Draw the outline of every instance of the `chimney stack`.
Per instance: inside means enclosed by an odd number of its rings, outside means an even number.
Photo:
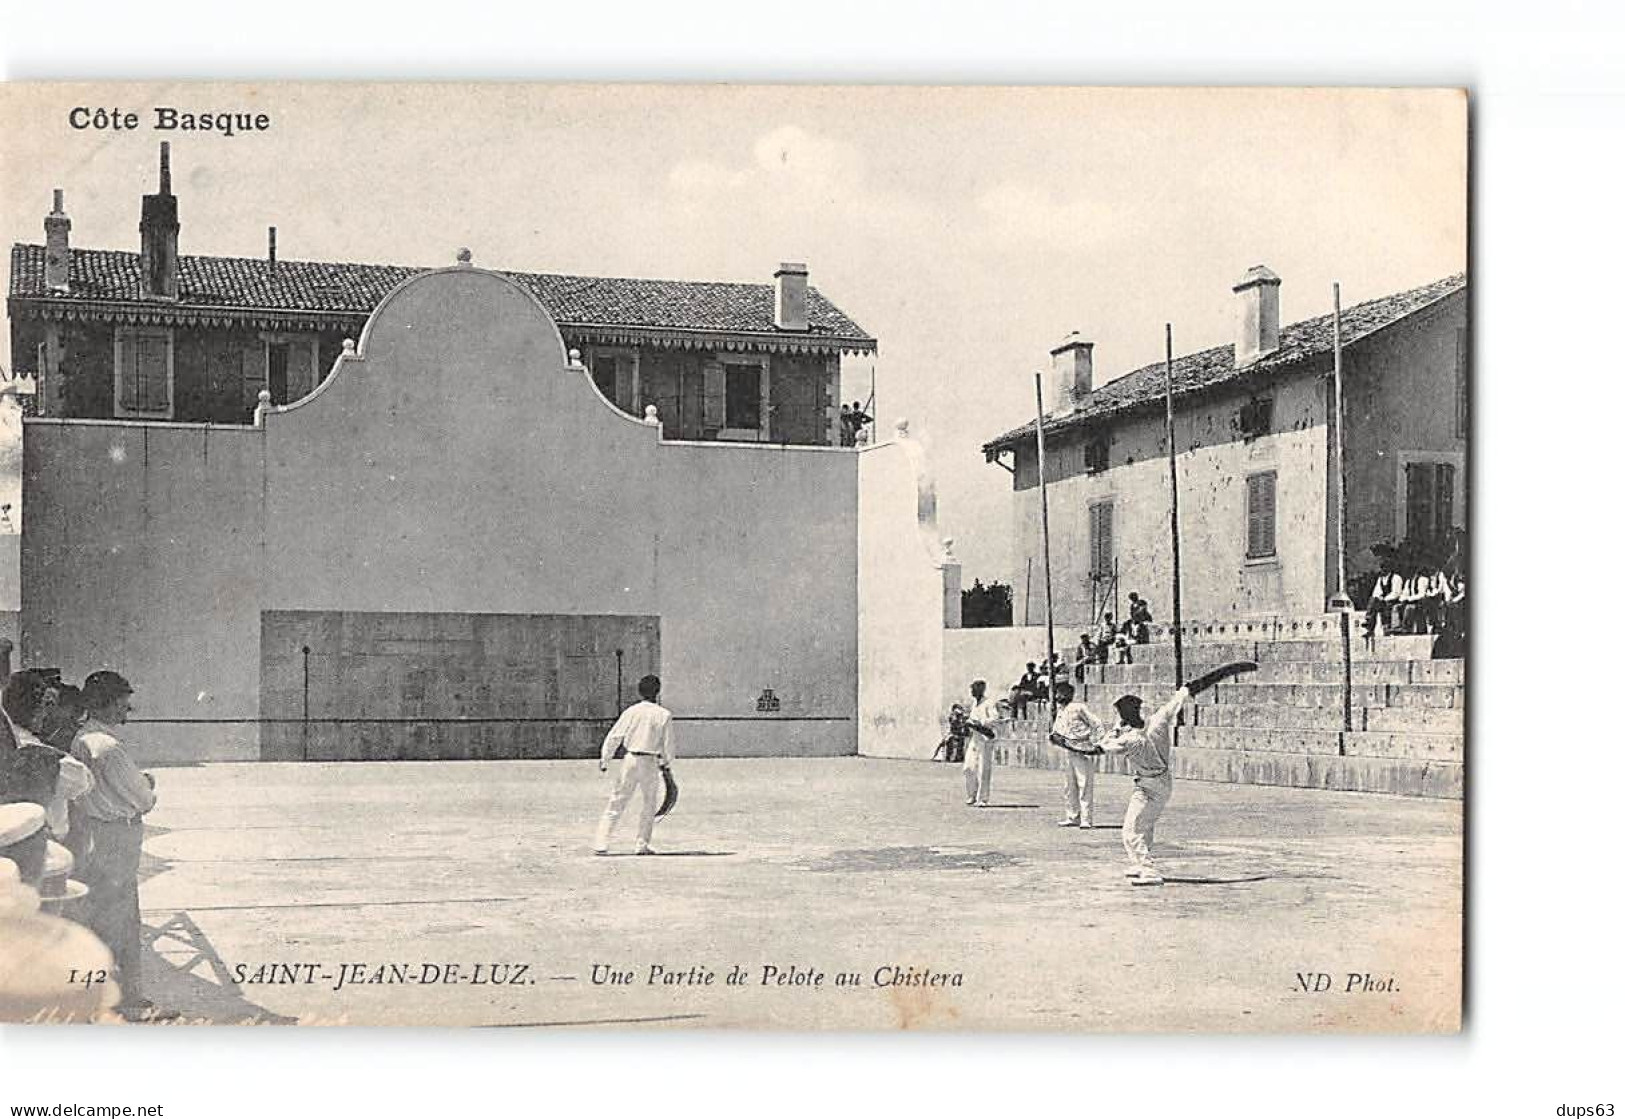
[[[803,263],[783,262],[775,273],[776,296],[775,303],[775,326],[782,330],[806,332],[809,328],[808,307],[807,265]]]
[[[169,153],[169,143],[165,141],[160,144],[160,188],[157,194],[143,196],[141,223],[140,295],[144,298],[175,299],[178,294],[178,235],[179,229],[177,200],[171,191]]]
[[[49,290],[57,292],[68,292],[72,268],[69,234],[72,223],[63,210],[63,190],[59,188],[53,191],[53,210],[44,219],[46,242],[46,285]]]
[[[1084,340],[1080,332],[1072,331],[1059,346],[1051,351],[1052,371],[1059,388],[1058,406],[1063,409],[1077,409],[1093,389],[1092,351],[1094,343]]]
[[[1254,265],[1232,289],[1240,297],[1238,311],[1239,327],[1235,349],[1236,368],[1246,367],[1279,349],[1280,322],[1279,301],[1280,278],[1264,265]]]
[[[268,274],[274,279],[276,272],[276,245],[277,231],[275,226],[268,226]]]

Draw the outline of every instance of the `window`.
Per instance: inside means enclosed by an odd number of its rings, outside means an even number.
[[[1467,439],[1469,422],[1468,409],[1468,345],[1467,330],[1459,327],[1456,332],[1455,373],[1456,436],[1461,439]]]
[[[1269,434],[1272,425],[1273,403],[1272,398],[1265,397],[1251,400],[1241,408],[1239,415],[1239,428],[1244,439],[1253,439]]]
[[[762,383],[762,370],[759,364],[725,364],[725,428],[742,431],[758,431],[761,427]]]
[[[1453,527],[1454,505],[1455,467],[1452,463],[1428,462],[1410,462],[1405,464],[1405,533],[1408,538],[1423,542],[1433,542],[1447,540]]]
[[[1104,436],[1088,441],[1084,447],[1084,463],[1085,471],[1091,474],[1103,472],[1109,467],[1109,441]]]
[[[1090,576],[1096,579],[1109,577],[1113,569],[1114,558],[1113,543],[1113,506],[1111,502],[1101,502],[1090,505],[1089,511]]]
[[[590,358],[590,373],[595,384],[606,399],[623,411],[633,413],[635,401],[639,394],[638,375],[638,365],[635,351],[594,349]]]
[[[1246,530],[1247,536],[1246,559],[1270,558],[1276,556],[1276,472],[1269,471],[1248,476],[1246,496]]]
[[[267,343],[267,385],[273,404],[281,405],[289,402],[288,372],[290,348],[288,342]]]
[[[170,419],[173,415],[173,357],[172,336],[168,330],[119,330],[115,336],[115,416],[124,418]]]

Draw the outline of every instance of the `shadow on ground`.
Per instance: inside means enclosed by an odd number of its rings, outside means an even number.
[[[247,1000],[226,965],[202,931],[185,911],[176,912],[160,925],[143,927],[144,951],[142,961],[144,986],[157,1007],[179,1016],[174,1020],[180,1024],[294,1025],[298,1019],[277,1014]]]

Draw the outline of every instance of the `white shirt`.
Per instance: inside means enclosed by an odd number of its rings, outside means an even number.
[[[1075,699],[1057,712],[1052,728],[1053,732],[1065,738],[1076,747],[1086,748],[1092,745],[1105,735],[1106,729],[1082,701]]]
[[[658,756],[663,764],[669,764],[673,757],[672,732],[672,716],[670,711],[656,703],[645,700],[630,706],[622,713],[606,737],[601,750],[601,763],[607,765],[619,747],[624,745],[628,753]]]
[[[974,723],[982,724],[997,737],[1001,715],[996,702],[990,696],[974,705],[969,714],[969,719]],[[973,731],[971,742],[979,744],[994,741],[989,736]]]
[[[1151,716],[1143,728],[1134,728],[1123,724],[1110,736],[1099,744],[1108,752],[1126,752],[1135,777],[1159,778],[1169,773],[1172,750],[1172,735],[1175,717],[1190,695],[1188,689],[1181,687],[1171,699]]]

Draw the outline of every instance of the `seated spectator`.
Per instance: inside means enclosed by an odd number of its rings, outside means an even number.
[[[864,445],[868,443],[869,437],[867,427],[873,423],[873,418],[866,413],[862,402],[854,401],[850,408],[850,422],[853,433],[853,441],[855,445]]]
[[[934,761],[939,754],[943,756],[943,760],[950,763],[963,763],[966,741],[969,734],[968,713],[963,705],[956,703],[951,706],[949,716],[947,733],[932,756]]]
[[[1035,662],[1027,662],[1025,672],[1015,686],[1024,693],[1028,701],[1038,701],[1042,695],[1048,695],[1042,679]]]
[[[1148,604],[1135,592],[1129,592],[1130,610],[1128,624],[1131,628],[1131,639],[1134,643],[1141,644],[1149,643],[1149,627],[1153,619]]]

